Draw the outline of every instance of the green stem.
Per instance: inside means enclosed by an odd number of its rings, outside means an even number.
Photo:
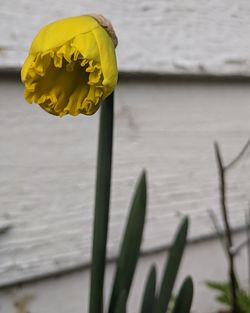
[[[89,313],[103,313],[103,291],[105,267],[106,255],[106,246],[108,230],[109,211],[110,201],[111,172],[112,158],[113,118],[114,97],[112,93],[103,103],[101,107],[100,122],[99,131],[98,152],[97,166],[96,187],[93,234],[92,256],[91,277],[90,294]]]

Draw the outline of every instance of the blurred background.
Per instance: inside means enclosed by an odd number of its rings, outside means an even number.
[[[219,204],[218,179],[213,143],[219,141],[225,165],[230,163],[240,151],[250,137],[250,25],[249,21],[250,1],[160,0],[126,0],[70,0],[39,1],[23,0],[1,0],[0,19],[0,205],[0,313],[52,313],[87,312],[96,157],[97,149],[98,114],[90,117],[83,116],[58,118],[47,114],[35,105],[28,105],[23,98],[23,86],[20,81],[20,69],[27,54],[32,39],[39,29],[45,24],[64,17],[92,13],[101,13],[112,21],[119,40],[117,55],[119,70],[119,81],[115,96],[114,160],[110,227],[108,249],[108,272],[106,283],[109,287],[113,271],[113,261],[116,257],[131,198],[137,178],[143,168],[147,168],[149,195],[146,229],[144,235],[143,250],[129,302],[129,313],[137,312],[145,274],[153,259],[160,270],[167,250],[181,217],[187,214],[191,220],[189,242],[179,279],[188,273],[193,276],[195,284],[193,313],[213,313],[218,306],[213,295],[204,284],[206,280],[224,280],[227,274],[227,265],[225,257],[207,210],[213,210],[218,217],[218,224],[222,223]],[[248,207],[250,192],[249,176],[250,172],[249,154],[247,148],[244,155],[227,175],[230,221],[236,232],[237,241],[243,240],[245,235],[241,230],[245,222],[245,212]],[[238,271],[243,285],[247,283],[247,262],[244,250],[237,258]]]

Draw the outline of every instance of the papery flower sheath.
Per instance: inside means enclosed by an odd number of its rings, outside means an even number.
[[[63,116],[67,114],[75,116],[81,113],[88,115],[94,114],[98,109],[101,103],[114,89],[117,83],[117,78],[118,74],[116,61],[115,48],[117,40],[112,27],[107,20],[101,16],[93,15],[66,18],[47,25],[40,30],[33,41],[27,58],[22,68],[21,75],[21,79],[25,86],[24,97],[30,103],[34,102],[38,104],[46,111],[54,115]]]

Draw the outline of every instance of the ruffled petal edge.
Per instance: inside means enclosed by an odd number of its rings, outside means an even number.
[[[81,113],[87,115],[93,115],[98,109],[102,100],[108,96],[112,91],[113,89],[103,84],[104,79],[102,67],[101,63],[90,59],[86,59],[82,52],[78,48],[75,43],[76,37],[59,47],[51,49],[47,51],[29,55],[24,64],[21,73],[21,78],[25,86],[24,98],[30,103],[34,102],[38,104],[49,113],[59,116],[63,116],[67,114],[75,116]],[[72,103],[69,102],[66,106],[59,111],[55,108],[58,100],[56,96],[52,93],[40,95],[36,94],[36,87],[40,79],[45,76],[48,69],[52,61],[55,68],[62,68],[65,59],[66,63],[66,71],[73,71],[74,63],[75,61],[79,62],[84,71],[88,73],[88,80],[89,90],[87,95],[84,99],[82,103],[77,103],[72,110]]]

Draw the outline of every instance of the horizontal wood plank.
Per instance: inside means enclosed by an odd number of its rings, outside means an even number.
[[[130,0],[109,0],[103,1],[83,0],[52,0],[34,1],[30,0],[20,1],[1,0],[0,21],[1,36],[0,41],[0,68],[15,68],[21,66],[27,54],[32,38],[43,25],[60,18],[94,12],[100,13],[111,19],[113,23],[119,38],[119,45],[117,50],[119,70],[129,72],[150,72],[174,74],[227,75],[244,75],[249,76],[250,72],[249,52],[250,48],[250,26],[249,21],[250,3],[246,0],[233,1],[201,0],[190,0],[185,2],[177,0],[157,0],[153,1],[147,0],[138,1]]]

